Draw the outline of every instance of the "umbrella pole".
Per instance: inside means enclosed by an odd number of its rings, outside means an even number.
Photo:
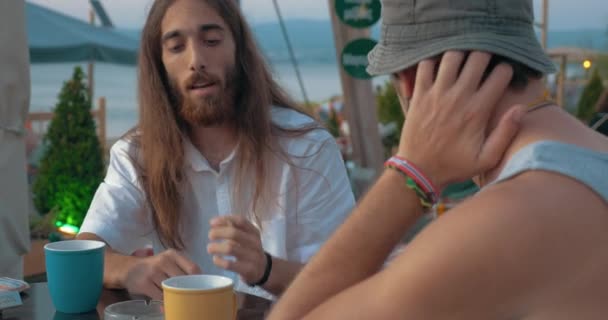
[[[92,56],[91,59],[88,64],[88,73],[87,71],[88,83],[89,97],[91,101],[94,101],[94,61]],[[94,25],[95,21],[95,13],[93,9],[90,9],[89,14],[89,21],[91,25]]]

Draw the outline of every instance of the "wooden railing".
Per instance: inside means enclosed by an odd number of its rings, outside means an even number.
[[[98,104],[97,109],[91,111],[91,114],[96,121],[97,133],[103,151],[106,151],[106,101],[105,97],[100,97],[98,100]],[[53,119],[54,113],[52,112],[33,112],[28,114],[28,118],[27,119],[31,126],[33,132],[40,137],[44,136],[48,128],[49,123]]]
[[[565,85],[567,78],[567,68],[568,59],[567,55],[561,54],[553,54],[549,56],[555,60],[559,60],[559,72],[557,75],[556,82],[557,90],[555,99],[558,105],[565,108]]]

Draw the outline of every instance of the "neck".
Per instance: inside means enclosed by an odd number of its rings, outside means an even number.
[[[502,98],[497,107],[494,115],[490,121],[490,128],[495,128],[502,117],[515,105],[522,105],[529,109],[535,105],[544,102],[542,99],[545,91],[545,87],[542,80],[531,80],[526,88],[521,90],[508,90]],[[498,175],[510,157],[529,142],[525,137],[527,132],[524,127],[530,127],[531,122],[536,122],[535,116],[545,111],[541,109],[525,115],[520,129],[511,143],[503,155],[502,159],[496,167],[482,174],[474,179],[477,184],[482,186],[489,182],[493,181]]]
[[[529,84],[524,89],[515,91],[510,89],[507,91],[500,101],[496,109],[496,112],[491,121],[492,127],[495,127],[502,116],[513,106],[518,105],[531,106],[534,104],[541,103],[545,90],[545,86],[541,80],[530,80]]]
[[[206,127],[200,126],[190,128],[189,137],[192,143],[215,170],[219,170],[219,164],[230,155],[236,145],[238,140],[238,136],[236,128],[232,125],[221,125],[217,126],[210,126]]]

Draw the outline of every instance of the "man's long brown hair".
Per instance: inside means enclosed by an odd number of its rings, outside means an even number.
[[[161,22],[167,10],[176,0],[156,0],[152,6],[142,34],[139,58],[138,91],[140,119],[137,127],[130,133],[138,149],[139,177],[144,190],[157,235],[165,247],[183,249],[184,245],[180,230],[182,198],[180,186],[184,178],[183,168],[185,159],[183,141],[188,131],[188,124],[178,116],[178,108],[171,100],[169,79],[162,61],[161,32]],[[283,153],[275,148],[275,137],[285,135],[291,136],[303,134],[318,127],[313,123],[309,126],[293,129],[282,128],[271,121],[271,106],[295,110],[304,113],[284,92],[274,80],[254,41],[251,31],[245,22],[238,7],[233,0],[203,0],[220,15],[229,27],[236,44],[235,58],[237,71],[241,82],[235,100],[235,125],[239,134],[238,161],[235,189],[239,189],[245,180],[254,173],[255,184],[253,192],[253,203],[246,206],[253,209],[254,218],[260,218],[254,213],[267,184],[268,164],[265,160],[269,151]]]

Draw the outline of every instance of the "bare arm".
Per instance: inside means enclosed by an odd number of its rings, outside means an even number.
[[[345,288],[377,272],[390,252],[401,238],[406,229],[415,222],[422,212],[421,207],[414,192],[406,187],[403,177],[392,171],[387,171],[380,179],[364,200],[346,222],[311,261],[310,268],[304,269],[292,286],[282,298],[273,313],[277,315],[277,319],[286,319],[297,318]],[[394,215],[392,211],[387,209],[387,205],[404,209],[402,214]],[[287,313],[294,317],[286,317]]]
[[[505,318],[506,314],[500,314],[498,304],[508,310],[514,310],[515,304],[511,299],[526,292],[514,286],[523,284],[520,280],[505,271],[510,267],[501,263],[505,258],[504,253],[513,254],[513,250],[508,250],[509,235],[495,228],[497,224],[481,216],[479,211],[471,212],[479,207],[469,205],[464,208],[452,209],[449,214],[434,222],[419,234],[401,255],[391,263],[388,268],[354,284],[328,299],[323,301],[305,316],[300,318],[317,320],[328,319],[448,319],[492,319]],[[495,272],[498,268],[505,272]],[[503,224],[502,228],[511,229]]]
[[[582,185],[576,186],[566,178],[547,173],[533,172],[490,188],[435,221],[415,238],[405,251],[384,270],[326,300],[303,318],[316,320],[333,319],[509,319],[533,317],[531,313],[569,302],[561,302],[563,298],[580,295],[580,282],[589,281],[585,275],[600,250],[593,252],[597,239],[586,234],[603,234],[604,225],[591,226],[587,220],[573,213],[584,207],[589,212],[600,203],[597,199],[593,199]],[[568,195],[580,195],[581,201],[570,201]]]

